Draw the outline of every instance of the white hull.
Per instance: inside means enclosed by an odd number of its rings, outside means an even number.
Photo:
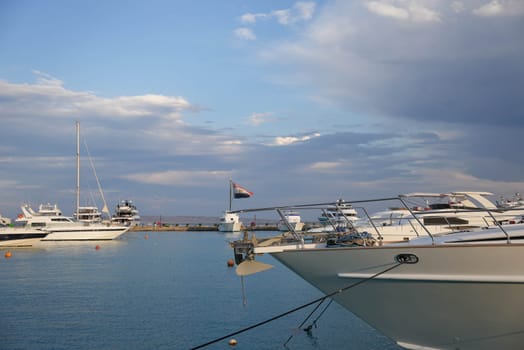
[[[129,227],[98,225],[87,225],[83,226],[47,228],[45,229],[50,233],[41,241],[81,241],[112,240],[117,238],[128,231]]]
[[[419,260],[417,264],[403,264],[384,274],[334,296],[337,302],[404,347],[414,349],[459,349],[463,350],[522,349],[524,342],[524,244],[506,244],[419,246],[404,245],[376,247],[304,249],[293,249],[270,253],[289,268],[327,295],[369,277],[396,264],[395,257],[401,254],[415,254]]]
[[[304,227],[304,223],[300,222],[296,223],[289,223],[289,224],[293,229],[294,231],[299,232],[297,231],[302,231]],[[289,230],[288,226],[284,223],[279,223],[277,228],[278,228],[279,231],[285,232],[289,231]]]
[[[220,223],[218,227],[218,231],[223,232],[237,232],[241,231],[242,227],[242,223],[240,222],[234,222],[230,223]]]
[[[7,228],[0,228],[0,247],[31,247],[38,243],[42,239],[48,234],[44,231],[31,229],[21,228],[5,227]]]

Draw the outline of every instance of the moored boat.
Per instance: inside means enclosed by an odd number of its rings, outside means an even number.
[[[432,235],[421,220],[419,223],[425,234],[401,243],[385,243],[364,237],[363,233],[355,229],[353,242],[341,239],[306,242],[303,236],[297,234],[279,239],[271,238],[259,241],[249,238],[232,243],[240,275],[246,275],[261,270],[254,259],[256,255],[268,253],[324,293],[405,348],[410,349],[520,349],[524,343],[524,335],[522,331],[524,302],[522,295],[524,291],[524,224],[503,224],[494,220],[495,224],[485,228],[470,228]],[[486,209],[488,217],[497,212]],[[371,201],[355,201],[360,206]],[[386,199],[395,199],[403,203],[402,197]]]
[[[221,217],[219,222],[218,231],[223,232],[239,232],[242,228],[242,222],[241,222],[238,214],[233,213],[226,211],[222,217]]]
[[[284,217],[278,222],[277,226],[278,230],[283,232],[291,230],[298,231],[302,231],[304,227],[304,223],[301,220],[301,216],[297,211],[293,210],[288,210],[282,213]]]
[[[126,226],[135,226],[140,223],[140,219],[139,212],[137,208],[131,200],[123,200],[116,206],[115,213],[111,219],[112,223],[118,224]]]
[[[62,215],[56,211],[54,216],[49,213],[42,215],[32,210],[30,206],[24,204],[21,208],[22,212],[16,219],[17,223],[26,229],[37,229],[47,234],[40,241],[76,241],[99,240],[112,240],[117,238],[128,230],[128,227],[99,223],[92,223],[76,221],[69,217]]]

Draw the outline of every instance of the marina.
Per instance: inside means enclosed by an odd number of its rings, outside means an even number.
[[[0,117],[3,126],[0,147],[0,350],[169,350],[174,349],[285,350],[524,350],[524,159],[521,151],[524,102],[524,0],[485,0],[245,1],[223,2],[206,1],[114,2],[6,1],[2,9],[2,54],[0,58]]]
[[[265,274],[245,279],[246,305],[243,304],[240,279],[226,263],[231,258],[230,237],[218,232],[130,232],[115,241],[95,242],[51,242],[42,249],[11,249],[12,257],[0,259],[0,295],[9,302],[2,305],[2,348],[11,349],[153,349],[190,349],[207,341],[266,319],[321,296],[319,292],[268,256],[262,259],[277,266]],[[391,350],[399,349],[394,343],[336,304],[332,304],[317,322],[310,335],[298,327],[312,309],[306,309],[261,327],[234,337],[237,341],[236,349],[251,349],[260,350],[281,348],[288,338],[294,335],[287,345],[287,349],[340,349],[351,343],[351,349],[364,350],[372,349]],[[227,339],[205,348],[210,349],[230,349]],[[347,326],[353,330],[348,337]]]

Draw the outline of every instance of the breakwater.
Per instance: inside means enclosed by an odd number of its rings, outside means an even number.
[[[191,231],[218,231],[218,224],[163,224],[161,225],[139,225],[131,227],[129,231],[178,231],[182,232]],[[246,230],[253,231],[277,231],[278,229],[276,224],[261,224],[246,226],[242,226],[242,231]]]

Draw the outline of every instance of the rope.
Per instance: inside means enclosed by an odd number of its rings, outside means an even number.
[[[322,299],[317,305],[304,320],[299,326],[298,329],[301,329],[307,321],[316,311],[322,304],[325,300],[326,299]],[[289,341],[293,338],[293,334],[292,333],[283,345],[285,347]]]
[[[402,262],[399,262],[394,265],[367,278],[359,281],[330,293],[324,296],[294,308],[285,312],[263,321],[228,334],[192,348],[189,350],[195,350],[203,348],[228,338],[245,332],[271,322],[288,315],[305,308],[311,305],[324,301],[326,299],[362,284],[379,276],[390,271],[403,264]]]
[[[313,327],[313,325],[316,329],[317,325],[317,322],[320,318],[327,310],[334,300],[332,298],[329,302],[314,321],[313,320],[312,324],[305,328],[304,327],[304,331],[308,332],[309,333]]]

